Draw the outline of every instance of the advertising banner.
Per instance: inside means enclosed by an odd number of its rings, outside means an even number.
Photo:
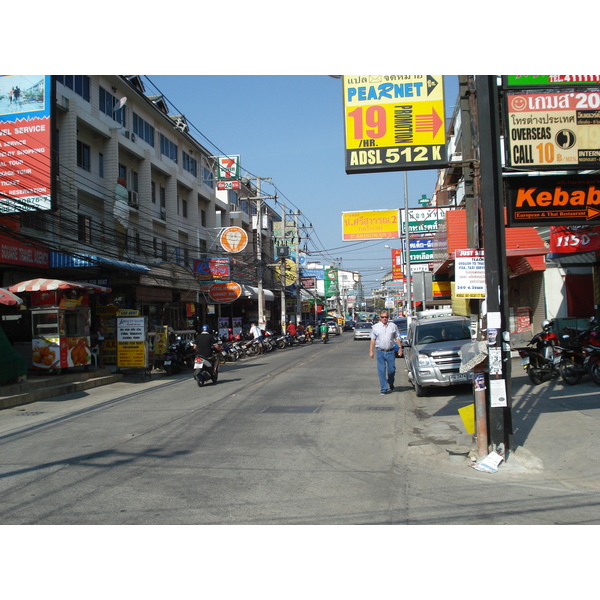
[[[145,367],[147,364],[147,345],[146,341],[147,325],[147,317],[117,317],[117,367]]]
[[[439,230],[440,224],[445,218],[445,214],[450,209],[446,208],[423,208],[421,209],[409,209],[408,221],[409,231],[410,234],[426,234],[433,233]],[[405,210],[402,213],[402,234],[405,234],[406,228]],[[413,243],[411,242],[411,251],[413,248]]]
[[[550,226],[550,253],[569,253],[592,252],[600,251],[600,226]]]
[[[354,212],[342,212],[342,237],[343,241],[367,240],[372,239],[387,239],[399,237],[399,209],[391,210],[379,210]]]
[[[338,291],[338,270],[331,268],[325,270],[324,289],[325,298],[337,295]]]
[[[6,75],[0,77],[0,214],[9,214],[30,211],[53,210],[52,183],[53,179],[52,140],[54,127],[52,117],[53,101],[52,77],[45,75]]]
[[[484,251],[476,249],[455,250],[455,298],[486,298],[485,266]]]
[[[525,167],[537,170],[552,169],[596,169],[600,163],[600,87],[592,89],[588,88],[527,91],[510,90],[506,92],[506,131],[506,166],[521,168]]]
[[[596,83],[600,83],[600,75],[508,75],[503,77],[503,87],[513,87],[530,88],[535,87],[574,86],[588,85]]]
[[[600,222],[600,175],[574,175],[525,177],[507,177],[504,181],[508,221],[510,226],[563,225],[593,225],[595,220]]]
[[[403,279],[402,251],[399,249],[391,248],[392,258],[392,279],[396,280]]]
[[[211,259],[198,259],[194,260],[193,272],[196,279],[200,282],[221,282],[221,283],[229,281],[231,275],[229,258],[213,258]]]
[[[445,117],[443,79],[442,75],[343,75],[343,93],[345,124],[346,173],[360,173],[438,168],[446,165]]]

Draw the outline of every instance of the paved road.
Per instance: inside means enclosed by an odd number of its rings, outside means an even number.
[[[509,524],[597,523],[599,516],[597,487],[570,485],[546,472],[520,468],[517,462],[492,476],[449,461],[446,450],[464,430],[456,409],[471,402],[470,389],[457,388],[426,398],[416,398],[398,361],[400,377],[395,393],[380,397],[374,361],[368,360],[368,341],[354,342],[347,332],[328,343],[287,349],[225,365],[218,385],[199,388],[188,373],[141,384],[136,379],[0,412],[0,524]]]

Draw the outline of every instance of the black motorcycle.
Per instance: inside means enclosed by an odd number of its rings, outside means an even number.
[[[566,384],[573,385],[578,384],[584,374],[589,373],[596,384],[600,384],[600,341],[598,335],[596,317],[591,317],[589,326],[584,331],[578,331],[566,329],[567,333],[562,336],[562,357],[558,367],[561,377]]]
[[[561,360],[561,349],[558,345],[558,338],[557,334],[551,331],[552,321],[546,320],[542,322],[542,331],[534,335],[526,347],[516,348],[521,358],[521,364],[526,371],[531,383],[537,385],[550,380],[559,376],[558,366]]]

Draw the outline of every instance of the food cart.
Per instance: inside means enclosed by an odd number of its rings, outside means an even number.
[[[60,373],[63,369],[75,367],[88,367],[91,362],[90,345],[90,317],[89,294],[97,292],[108,292],[110,288],[88,284],[55,280],[37,279],[10,286],[9,291],[23,293],[28,292],[32,327],[32,363],[34,368]]]

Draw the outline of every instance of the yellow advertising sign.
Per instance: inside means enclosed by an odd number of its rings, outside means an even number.
[[[445,111],[444,106],[443,75],[359,75],[355,76],[343,76],[346,153],[346,173],[356,173],[437,168],[446,164]]]
[[[146,357],[146,343],[142,341],[118,341],[118,367],[145,367],[147,362]]]
[[[380,239],[398,238],[400,226],[399,209],[383,210],[352,212],[342,212],[342,237],[344,241],[357,240]]]

